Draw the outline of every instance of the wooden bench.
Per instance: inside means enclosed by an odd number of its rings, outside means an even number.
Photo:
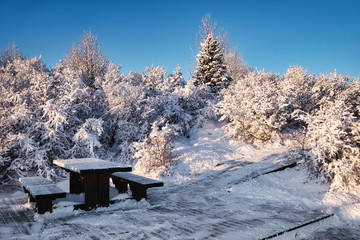
[[[52,200],[55,200],[57,198],[61,198],[66,197],[66,192],[52,183],[50,180],[40,177],[25,177],[19,179],[23,187],[25,193],[28,193],[28,202],[36,202],[36,210],[38,214],[42,214],[48,211],[52,212]]]
[[[141,176],[127,172],[118,172],[111,174],[111,177],[113,182],[115,186],[119,191],[121,193],[123,193],[127,191],[129,185],[132,192],[132,196],[138,201],[142,199],[143,198],[147,199],[147,189],[153,187],[160,187],[164,186],[164,183],[159,181]]]

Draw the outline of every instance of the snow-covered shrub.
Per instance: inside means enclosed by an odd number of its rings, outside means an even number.
[[[348,87],[347,84],[350,78],[336,74],[336,72],[330,75],[322,74],[318,77],[316,77],[312,74],[308,75],[306,71],[300,67],[296,66],[294,67],[290,67],[287,72],[282,78],[280,82],[280,86],[282,91],[282,95],[285,97],[288,104],[288,121],[294,121],[293,112],[302,113],[314,114],[321,106],[342,96]]]
[[[213,107],[213,105],[217,100],[215,96],[211,91],[211,88],[205,85],[195,86],[194,81],[197,81],[194,79],[190,79],[184,87],[185,88],[179,88],[175,89],[174,93],[178,98],[178,105],[182,108],[184,112],[191,116],[191,121],[188,121],[188,125],[187,131],[194,127],[202,127],[205,120],[215,118],[215,113]],[[189,133],[185,131],[186,135]]]
[[[325,180],[332,183],[331,187],[333,190],[346,189],[354,189],[360,185],[360,123],[351,111],[350,106],[342,100],[337,100],[330,102],[321,106],[319,110],[314,114],[306,114],[299,117],[307,124],[306,133],[306,147],[310,157],[305,162],[311,171]]]
[[[360,154],[359,128],[360,120],[359,115],[360,85],[358,80],[351,81],[348,77],[339,75],[336,72],[328,75],[323,74],[316,78],[310,90],[311,98],[311,108],[299,108],[293,112],[293,116],[304,122],[304,145],[305,151],[309,152],[311,157],[304,161],[310,170],[317,175],[322,177],[327,181],[332,183],[331,187],[333,190],[346,189],[352,189],[358,186],[360,183],[359,173],[360,169]]]
[[[4,176],[5,180],[33,172],[49,177],[55,176],[51,169],[47,148],[42,142],[43,132],[42,125],[40,120],[43,115],[42,105],[46,103],[52,83],[52,79],[50,73],[42,62],[40,58],[27,59],[15,58],[0,69],[0,103],[1,109],[0,120],[1,158],[6,160],[1,168]]]
[[[311,114],[317,107],[316,100],[313,93],[313,88],[316,82],[316,77],[312,74],[308,75],[306,71],[302,67],[296,66],[288,69],[286,74],[282,76],[281,80],[279,83],[279,94],[281,94],[284,99],[286,106],[284,110],[284,114],[290,127],[296,128],[300,128],[304,124],[300,121],[296,120],[296,117],[293,116],[294,111],[299,110]]]
[[[87,121],[86,122],[80,126],[80,127],[76,133],[73,138],[75,145],[73,148],[73,155],[76,157],[85,157],[89,156],[93,157],[97,157],[95,153],[95,148],[99,148],[103,145],[99,142],[99,138],[103,132],[103,126],[102,126],[104,122],[100,119],[90,118],[85,120]]]
[[[284,100],[281,95],[278,87],[279,81],[278,75],[262,71],[258,72],[251,72],[243,78],[235,80],[228,89],[224,89],[221,93],[222,99],[216,106],[218,113],[222,114],[220,121],[229,121],[225,128],[227,133],[232,137],[250,142],[265,142],[273,140],[277,137],[286,126],[286,119],[283,114],[283,110],[285,106]]]
[[[172,162],[172,158],[171,154],[172,150],[172,143],[171,134],[172,130],[167,125],[160,130],[158,128],[156,123],[154,123],[150,134],[144,141],[135,143],[134,144],[135,149],[137,150],[134,157],[139,159],[134,168],[138,171],[147,172],[166,172],[168,168]]]
[[[166,87],[164,85],[166,77],[166,72],[164,68],[165,67],[156,67],[153,66],[149,67],[145,67],[145,73],[143,73],[142,78],[143,85],[152,90],[157,89],[161,89]]]

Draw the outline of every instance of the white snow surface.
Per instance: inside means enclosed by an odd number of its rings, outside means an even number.
[[[148,199],[137,202],[129,198],[129,194],[118,194],[114,188],[110,190],[111,199],[119,201],[106,208],[102,207],[91,211],[74,210],[73,205],[82,201],[83,195],[71,195],[64,199],[57,199],[53,212],[42,215],[34,215],[35,222],[27,223],[16,223],[15,226],[26,225],[27,232],[17,234],[10,223],[0,225],[0,238],[27,239],[98,239],[261,239],[333,213],[332,217],[286,233],[274,239],[359,239],[360,215],[360,191],[346,192],[328,192],[329,185],[320,183],[317,179],[310,178],[307,170],[300,166],[273,173],[265,174],[270,171],[293,162],[301,160],[296,152],[289,152],[289,148],[276,144],[266,146],[261,148],[228,139],[224,134],[221,124],[209,121],[203,128],[194,130],[190,138],[179,138],[174,144],[175,163],[167,175],[157,173],[147,174],[141,169],[134,168],[136,173],[164,181],[165,187],[148,189]],[[19,191],[8,194],[0,193],[0,203],[12,202],[6,200],[27,196]],[[33,205],[24,204],[16,206],[1,206],[1,208],[22,209],[33,209]],[[68,192],[68,180],[56,184]]]

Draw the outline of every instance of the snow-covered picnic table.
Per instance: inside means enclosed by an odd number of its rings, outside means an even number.
[[[109,178],[111,173],[118,172],[125,172],[133,170],[130,166],[125,166],[121,164],[110,162],[95,158],[80,158],[78,159],[72,159],[54,160],[53,163],[58,166],[70,173],[70,193],[84,193],[85,197],[85,201],[84,206],[85,209],[91,209],[97,206],[108,206],[109,202]]]

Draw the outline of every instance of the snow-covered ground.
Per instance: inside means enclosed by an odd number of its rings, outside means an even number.
[[[174,144],[177,161],[166,176],[151,175],[164,181],[165,187],[148,189],[148,200],[136,201],[128,198],[127,194],[119,194],[112,189],[111,198],[120,200],[106,208],[100,208],[87,212],[80,210],[73,210],[73,204],[80,201],[82,196],[70,196],[57,202],[53,212],[42,215],[33,214],[32,206],[21,204],[21,200],[25,200],[26,195],[18,190],[6,195],[3,191],[0,195],[0,239],[153,239],[261,239],[285,231],[326,216],[335,215],[315,223],[283,234],[274,239],[360,239],[360,191],[341,193],[328,192],[329,186],[309,177],[308,172],[301,167],[289,168],[282,171],[264,174],[299,160],[299,155],[295,152],[291,152],[284,146],[276,145],[259,148],[227,139],[218,123],[208,122],[204,127],[193,132],[190,138],[181,138]],[[26,213],[27,220],[18,220],[14,215],[22,216],[21,211]],[[57,184],[67,191],[67,180]],[[142,174],[141,169],[136,169],[138,173]]]

